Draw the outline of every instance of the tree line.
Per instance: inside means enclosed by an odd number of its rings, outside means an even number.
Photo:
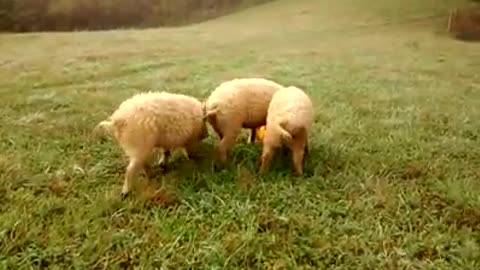
[[[97,30],[102,30],[127,27],[134,27],[139,28],[161,26],[176,26],[196,22],[225,14],[237,9],[269,1],[270,0],[0,0],[0,31],[15,32],[50,31]]]

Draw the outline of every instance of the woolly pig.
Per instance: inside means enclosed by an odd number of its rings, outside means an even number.
[[[285,145],[292,151],[292,158],[296,176],[303,174],[303,160],[305,152],[308,152],[308,134],[313,124],[313,106],[309,97],[300,89],[293,86],[289,86],[275,93],[269,105],[265,134],[263,140],[263,149],[261,159],[261,163],[260,174],[266,171],[273,156],[275,149]]]
[[[232,147],[242,128],[246,128],[251,129],[250,143],[255,141],[255,128],[265,124],[266,120],[268,107],[271,99],[274,93],[284,87],[276,82],[261,78],[242,78],[240,79],[235,79],[221,83],[211,94],[205,103],[207,120],[221,139],[216,149],[218,157],[222,163],[226,161],[228,152]]]
[[[146,163],[152,155],[156,147],[160,148],[164,153],[160,162],[166,162],[171,150],[178,148],[184,148],[188,155],[192,155],[200,141],[208,136],[201,102],[192,97],[183,95],[164,92],[149,92],[138,94],[122,102],[116,111],[106,120],[99,123],[95,129],[104,128],[112,133],[128,157],[129,161],[121,194],[125,197],[131,190],[132,182],[139,172],[146,173],[145,168]]]

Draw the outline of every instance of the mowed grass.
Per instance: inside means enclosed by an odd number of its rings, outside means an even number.
[[[285,0],[263,5],[240,13],[184,28],[65,33],[46,33],[0,36],[0,269],[28,269],[46,267],[53,269],[187,269],[480,269],[480,51],[478,44],[455,41],[444,34],[447,10],[460,1],[355,1]],[[114,140],[96,137],[92,132],[96,124],[107,117],[125,99],[140,91],[163,90],[205,98],[222,80],[252,76],[266,77],[287,85],[298,85],[310,95],[315,105],[315,122],[310,139],[311,150],[303,177],[292,177],[289,155],[278,153],[268,174],[262,176],[257,173],[261,146],[245,144],[246,132],[239,138],[226,169],[213,171],[210,156],[218,139],[212,130],[202,146],[202,158],[196,162],[185,160],[177,151],[167,172],[157,170],[150,185],[140,178],[133,197],[121,201],[120,193],[127,161]],[[157,188],[167,195],[150,201],[150,195]],[[442,14],[435,18],[417,19]]]

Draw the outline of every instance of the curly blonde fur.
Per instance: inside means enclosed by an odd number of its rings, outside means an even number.
[[[250,142],[254,141],[256,128],[265,124],[266,120],[268,107],[271,99],[274,93],[284,86],[272,81],[262,78],[241,78],[224,82],[217,87],[211,94],[205,103],[206,107],[206,113],[208,121],[220,138],[220,141],[217,148],[217,153],[221,162],[225,162],[228,154],[243,127],[251,130]]]
[[[292,157],[296,175],[301,175],[303,172],[303,162],[305,151],[308,151],[308,134],[313,124],[313,106],[309,97],[305,94],[303,90],[293,86],[289,86],[275,93],[269,106],[265,134],[263,140],[263,148],[261,162],[262,162],[260,172],[262,173],[266,171],[274,153],[275,149],[285,145],[292,151]]]
[[[188,155],[192,154],[199,142],[208,136],[201,102],[192,97],[183,95],[164,92],[147,92],[138,94],[122,102],[116,111],[106,120],[101,122],[97,125],[96,130],[103,128],[112,133],[130,160],[126,173],[122,194],[126,195],[131,190],[132,182],[140,171],[145,172],[146,163],[153,153],[155,148],[161,148],[165,153],[160,162],[165,162],[171,151],[177,148],[184,148]]]

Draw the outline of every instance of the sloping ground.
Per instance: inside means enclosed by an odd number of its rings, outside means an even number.
[[[122,28],[133,28],[140,29],[146,27],[177,26],[192,24],[224,15],[233,13],[243,9],[270,1],[270,0],[182,0],[177,1],[161,0],[142,0],[138,1],[124,0],[105,0],[101,1],[93,0],[84,0],[80,1],[70,0],[51,1],[47,0],[3,0],[0,4],[0,32],[26,32],[51,31],[98,30],[108,30]]]
[[[407,44],[420,36],[429,37],[425,42],[436,42],[444,37],[436,37],[436,32],[446,30],[448,8],[458,6],[458,1],[444,1],[436,5],[431,1],[420,4],[413,0],[405,3],[383,4],[379,1],[365,6],[362,1],[353,1],[343,0],[332,3],[328,1],[312,1],[304,0],[300,2],[279,1],[190,27],[176,28],[153,29],[142,31],[129,30],[125,31],[110,31],[94,33],[82,32],[71,34],[49,34],[1,35],[0,46],[4,65],[13,61],[21,64],[23,58],[30,65],[38,59],[40,63],[49,58],[48,65],[57,63],[52,58],[59,60],[57,64],[62,65],[73,57],[93,57],[116,58],[120,53],[122,62],[130,57],[136,58],[158,56],[172,58],[178,55],[188,58],[194,54],[200,57],[214,55],[225,55],[248,52],[266,54],[276,54],[296,51],[308,56],[308,51],[325,51],[331,54],[339,53],[344,55],[356,49],[371,47],[378,51],[393,50],[404,45],[394,41],[404,40]],[[389,46],[374,43],[376,35]],[[429,44],[425,46],[449,46],[440,44]],[[435,19],[427,19],[432,16],[444,15]]]
[[[185,28],[65,33],[50,33],[0,36],[0,265],[28,267],[34,266],[93,268],[138,267],[247,269],[321,268],[330,265],[338,269],[424,269],[478,269],[480,260],[480,186],[478,181],[480,124],[480,51],[477,45],[456,41],[445,35],[448,10],[461,1],[340,0],[336,1],[286,0],[268,4],[236,14]],[[303,87],[315,102],[316,121],[311,140],[312,149],[302,179],[290,177],[290,164],[286,156],[275,160],[269,174],[260,177],[256,172],[260,148],[243,144],[244,138],[235,147],[230,166],[218,173],[211,170],[209,154],[217,140],[213,132],[203,146],[206,157],[195,164],[176,154],[170,171],[155,175],[156,183],[176,193],[181,203],[171,208],[146,203],[143,196],[144,182],[139,183],[137,199],[120,200],[119,194],[126,164],[116,143],[93,137],[91,132],[96,123],[109,115],[122,100],[140,90],[166,90],[204,97],[223,80],[246,76],[260,76]]]

